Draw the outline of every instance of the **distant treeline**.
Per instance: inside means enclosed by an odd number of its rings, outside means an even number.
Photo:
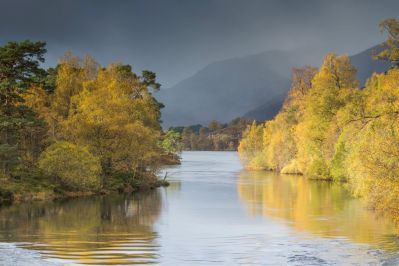
[[[181,137],[182,147],[183,150],[192,150],[215,151],[236,151],[243,132],[252,121],[245,118],[235,118],[231,122],[223,124],[215,120],[211,121],[208,126],[203,126],[199,124],[186,127],[171,127],[170,130],[180,133]]]
[[[251,169],[266,169],[288,174],[302,174],[310,178],[348,182],[354,194],[365,197],[375,209],[391,212],[399,222],[399,20],[387,19],[380,24],[381,28],[388,36],[388,40],[382,44],[382,52],[375,55],[376,58],[391,61],[392,67],[388,71],[379,74],[375,73],[368,79],[365,88],[359,88],[359,83],[356,79],[356,70],[351,64],[348,55],[327,54],[319,70],[309,66],[293,71],[291,88],[281,111],[271,120],[259,125],[254,124],[248,127],[239,145],[239,153],[246,166]]]
[[[68,52],[60,60],[58,66],[46,70],[41,67],[46,51],[44,42],[25,42],[9,42],[0,49],[0,200],[35,197],[45,197],[66,192],[103,192],[111,190],[131,190],[140,187],[152,187],[158,184],[155,174],[159,167],[166,161],[177,161],[175,143],[161,130],[160,119],[162,105],[152,96],[152,92],[159,89],[155,73],[148,71],[137,74],[133,72],[131,66],[117,63],[103,67],[88,55],[82,59]]]

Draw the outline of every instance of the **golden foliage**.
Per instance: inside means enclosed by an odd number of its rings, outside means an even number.
[[[94,157],[88,150],[87,148],[83,148],[67,142],[57,142],[48,147],[42,154],[39,160],[39,167],[49,175],[53,176],[60,180],[65,186],[71,189],[83,191],[88,190],[94,190],[99,189],[101,183],[100,180],[101,167],[98,158]]]
[[[326,57],[320,69],[309,82],[310,68],[294,72],[292,88],[282,110],[273,120],[265,122],[263,125],[249,128],[241,141],[239,152],[248,168],[268,169],[284,173],[301,173],[310,178],[348,181],[354,194],[368,199],[372,206],[379,210],[388,211],[399,217],[399,130],[399,68],[394,68],[385,73],[373,75],[367,82],[366,87],[362,90],[358,89],[358,83],[355,78],[356,71],[350,64],[348,55],[338,56],[330,53]],[[300,90],[301,84],[310,84],[306,90]],[[305,74],[302,80],[298,73]],[[263,138],[262,143],[256,140]],[[261,147],[253,143],[261,143]]]
[[[107,175],[117,172],[126,174],[134,179],[139,179],[144,176],[154,176],[154,172],[158,169],[162,151],[159,144],[161,140],[160,113],[160,104],[154,99],[149,90],[152,82],[133,73],[129,65],[112,64],[105,68],[101,68],[92,57],[86,56],[83,60],[75,56],[71,52],[67,52],[56,68],[55,87],[53,91],[46,91],[41,88],[33,87],[24,96],[25,104],[33,109],[47,123],[47,144],[55,143],[49,149],[58,143],[69,143],[76,151],[75,156],[83,146],[87,151],[100,161],[102,174]],[[46,151],[42,160],[41,165],[43,169],[59,168],[61,157],[51,152]],[[72,169],[62,169],[73,176]],[[62,172],[52,173],[62,179]],[[152,74],[151,78],[155,79],[155,74]],[[66,153],[71,153],[71,147]]]

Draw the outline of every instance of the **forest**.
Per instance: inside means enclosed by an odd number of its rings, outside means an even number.
[[[254,123],[247,128],[238,148],[240,157],[248,169],[257,170],[270,170],[285,174],[299,174],[311,179],[316,179],[342,182],[357,196],[365,198],[371,207],[378,211],[390,214],[399,221],[399,65],[399,20],[387,19],[380,23],[381,30],[389,36],[381,46],[381,51],[375,53],[375,58],[391,61],[391,68],[384,73],[374,73],[361,89],[356,78],[356,69],[352,66],[348,56],[328,53],[319,69],[309,66],[292,70],[291,88],[282,108],[272,120],[259,124]]]
[[[193,151],[197,150],[204,151],[236,151],[238,147],[239,142],[246,127],[251,124],[251,120],[240,117],[234,119],[228,123],[221,123],[215,120],[213,120],[206,126],[199,124],[186,127],[171,127],[168,132],[176,132],[173,134],[179,134],[175,137],[180,137],[180,149],[184,150]]]
[[[10,42],[0,48],[0,202],[50,198],[117,191],[130,191],[166,185],[166,181],[158,180],[156,174],[160,166],[166,163],[178,163],[177,144],[173,140],[173,135],[163,133],[160,123],[161,109],[163,105],[152,96],[153,92],[159,90],[160,85],[156,80],[156,74],[146,70],[139,75],[133,72],[131,66],[118,63],[102,66],[88,55],[82,59],[69,51],[60,59],[56,68],[43,69],[46,50],[44,42],[22,41],[24,42]]]

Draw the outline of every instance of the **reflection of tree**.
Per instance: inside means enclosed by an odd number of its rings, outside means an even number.
[[[158,217],[161,209],[161,197],[158,190],[147,193],[130,196],[111,196],[96,198],[84,198],[52,203],[36,203],[16,205],[0,211],[0,241],[15,242],[27,242],[33,244],[23,244],[24,247],[38,250],[46,257],[69,259],[82,263],[97,263],[106,261],[108,263],[124,264],[156,262],[157,247],[155,242],[156,234],[151,227]]]
[[[372,212],[367,210],[361,201],[350,197],[350,193],[340,184],[329,182],[309,180],[303,177],[299,176],[278,175],[270,172],[254,172],[242,171],[237,184],[238,196],[246,203],[250,213],[254,215],[260,214],[266,217],[281,218],[293,222],[292,225],[297,231],[306,231],[323,236],[328,237],[340,236],[347,237],[355,241],[365,243],[381,243],[382,239],[388,234],[397,233],[388,220],[382,218],[378,219]],[[385,239],[386,248],[389,248],[387,239]]]

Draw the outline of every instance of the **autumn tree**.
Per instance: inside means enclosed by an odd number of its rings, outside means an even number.
[[[399,66],[399,21],[394,18],[388,18],[390,19],[383,20],[380,24],[380,28],[382,32],[386,32],[388,36],[387,40],[382,44],[383,50],[375,57],[378,59],[386,60],[390,62],[394,68]]]
[[[60,125],[64,134],[64,139],[82,146],[88,146],[90,151],[101,160],[101,164],[105,173],[114,170],[130,173],[135,178],[143,174],[148,170],[155,170],[157,158],[161,154],[161,149],[158,144],[160,137],[159,112],[158,106],[148,91],[147,87],[135,73],[131,72],[130,66],[114,64],[100,70],[94,80],[84,81],[82,90],[71,98],[71,104],[68,116]]]
[[[238,150],[241,160],[248,166],[246,167],[251,169],[260,168],[265,168],[265,166],[262,162],[263,158],[262,153],[264,147],[263,144],[263,125],[257,125],[255,121],[244,131],[243,137],[238,148]]]
[[[340,109],[344,107],[346,103],[346,99],[353,89],[358,88],[358,82],[356,79],[356,71],[350,63],[349,57],[345,55],[339,56],[330,53],[325,58],[319,72],[317,73],[312,81],[312,87],[307,95],[305,104],[306,108],[304,115],[303,121],[298,124],[296,134],[298,145],[298,158],[304,173],[317,178],[330,179],[329,164],[334,155],[334,145],[340,133],[340,129],[335,120],[335,116]]]
[[[215,120],[213,120],[209,123],[208,127],[210,131],[215,131],[221,128],[221,126],[219,122]]]

